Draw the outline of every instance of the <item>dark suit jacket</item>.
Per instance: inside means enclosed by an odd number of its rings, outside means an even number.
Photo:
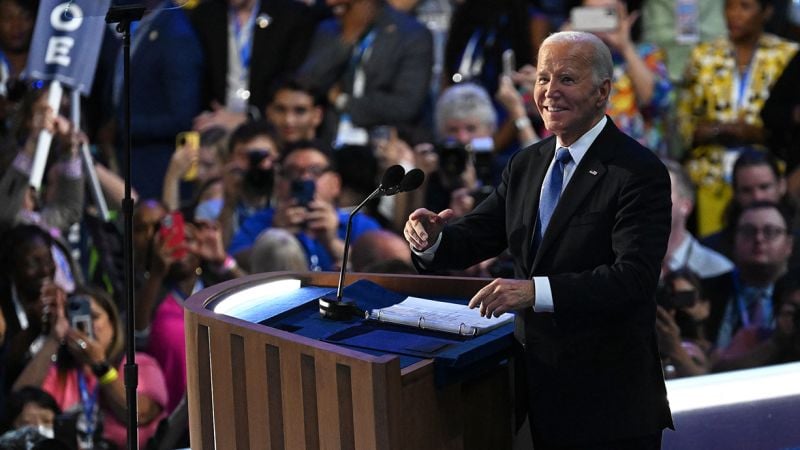
[[[376,33],[369,57],[363,61],[365,80],[364,95],[359,98],[351,98],[346,109],[354,124],[360,127],[370,127],[380,125],[414,124],[419,119],[429,91],[433,53],[432,36],[429,30],[413,18],[384,4],[374,24]],[[340,83],[343,92],[351,95],[354,78],[353,71],[348,69],[354,46],[344,45],[340,39],[341,27],[337,19],[330,19],[320,24],[313,41],[308,57],[298,71],[299,76],[320,92],[325,93],[336,83]]]
[[[316,18],[306,6],[294,0],[262,0],[259,14],[267,14],[272,20],[266,28],[254,27],[254,31],[249,83],[250,94],[249,103],[262,112],[266,104],[272,83],[279,77],[295,70],[305,58],[316,24]],[[204,82],[204,106],[208,108],[212,99],[221,104],[225,104],[228,67],[228,8],[226,0],[209,0],[201,3],[191,14],[191,20],[197,31],[205,54],[207,64]]]
[[[670,183],[666,169],[650,151],[619,131],[610,119],[576,169],[561,198],[536,254],[531,250],[541,185],[555,150],[555,138],[549,138],[517,153],[509,162],[501,182],[492,195],[468,215],[446,227],[431,268],[447,267],[464,268],[509,249],[514,258],[516,277],[549,276],[555,313],[536,313],[531,309],[517,314],[518,329],[524,331],[531,424],[539,440],[553,444],[568,445],[621,439],[654,433],[672,424],[655,337],[655,310],[654,293],[670,229]]]
[[[131,98],[132,184],[142,198],[160,198],[163,186],[163,180],[173,152],[177,133],[191,129],[192,120],[200,111],[200,75],[203,65],[203,57],[197,38],[183,10],[179,9],[164,9],[157,16],[131,55]],[[123,129],[121,122],[124,114],[118,109],[119,130]],[[123,150],[121,134],[117,134],[120,144],[118,152]],[[124,161],[120,154],[120,162]]]

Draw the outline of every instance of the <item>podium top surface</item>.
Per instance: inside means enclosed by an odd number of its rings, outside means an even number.
[[[296,285],[283,291],[269,287],[269,283],[247,285],[247,300],[234,307],[218,307],[237,292],[208,298],[204,309],[258,325],[288,332],[298,336],[333,344],[375,356],[396,355],[400,360],[401,368],[407,367],[426,359],[433,359],[437,384],[445,384],[469,377],[472,373],[480,373],[482,367],[490,367],[507,358],[513,342],[513,323],[505,325],[478,336],[470,337],[356,318],[346,321],[334,321],[322,318],[319,313],[318,299],[324,295],[336,295],[336,288],[331,286],[320,286],[298,281]],[[388,289],[369,280],[359,280],[346,287],[343,292],[344,298],[355,303],[362,311],[386,307],[400,302],[410,295]],[[463,304],[468,303],[469,297],[457,297],[437,295],[424,295],[430,299]]]

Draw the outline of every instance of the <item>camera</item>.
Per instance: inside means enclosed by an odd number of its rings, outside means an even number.
[[[439,169],[445,177],[453,179],[459,177],[465,172],[469,155],[466,147],[454,140],[449,140],[436,146],[436,151],[439,157]]]
[[[266,159],[270,155],[269,151],[265,150],[250,150],[247,154],[249,161],[250,167],[250,171],[258,167],[264,159]]]
[[[76,295],[68,297],[67,308],[67,314],[71,327],[85,334],[91,338],[94,338],[91,313],[91,302],[90,298],[84,295]]]
[[[668,310],[684,308],[693,306],[696,303],[698,295],[696,290],[689,290],[675,291],[670,283],[663,283],[658,285],[656,292],[656,303],[663,308]]]
[[[472,139],[466,146],[454,140],[448,140],[436,146],[436,151],[439,156],[439,169],[446,177],[453,178],[459,177],[467,169],[467,162],[471,159],[475,168],[477,179],[484,185],[489,186],[493,184],[491,167],[493,156],[493,151],[494,145],[491,137],[480,137]]]

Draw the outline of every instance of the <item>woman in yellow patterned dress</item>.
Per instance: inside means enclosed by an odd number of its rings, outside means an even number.
[[[726,0],[724,12],[728,31],[727,37],[700,44],[693,49],[677,107],[681,134],[687,148],[691,149],[688,155],[687,169],[698,188],[697,199],[697,232],[701,237],[717,231],[722,228],[724,211],[732,195],[728,174],[741,146],[761,146],[765,140],[762,121],[759,115],[774,83],[798,48],[798,44],[764,32],[764,24],[773,11],[771,0]]]

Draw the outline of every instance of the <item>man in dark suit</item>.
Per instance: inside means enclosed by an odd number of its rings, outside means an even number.
[[[292,73],[304,60],[315,28],[317,19],[305,5],[293,0],[208,0],[200,4],[191,14],[191,20],[197,31],[207,60],[204,81],[204,107],[209,109],[195,119],[195,128],[202,131],[213,126],[221,126],[231,131],[246,120],[249,114],[257,118],[267,102],[272,83],[280,77]]]
[[[420,122],[429,90],[433,55],[432,35],[427,28],[412,17],[396,10],[382,0],[325,0],[335,16],[321,23],[316,32],[307,58],[300,67],[297,74],[311,88],[326,95],[332,107],[327,110],[326,122],[323,126],[323,137],[335,133],[340,144],[366,144],[366,134],[361,131],[380,125],[416,125]]]
[[[415,263],[423,269],[464,268],[509,249],[513,257],[516,279],[495,279],[472,298],[469,307],[479,307],[482,316],[497,316],[508,311],[517,312],[518,338],[523,342],[530,422],[535,449],[659,449],[662,429],[672,425],[656,343],[654,294],[670,228],[670,182],[666,169],[651,152],[618,130],[604,113],[610,89],[613,68],[609,50],[596,36],[587,33],[567,32],[552,35],[540,46],[534,99],[546,125],[555,135],[517,153],[509,162],[501,182],[490,197],[464,217],[448,225],[453,211],[447,210],[437,214],[421,208],[411,214],[403,232],[414,250]]]

